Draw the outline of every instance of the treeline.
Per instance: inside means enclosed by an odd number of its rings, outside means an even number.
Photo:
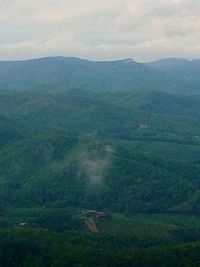
[[[186,245],[168,246],[157,247],[142,249],[129,248],[125,249],[116,248],[111,244],[109,248],[99,247],[95,247],[94,243],[87,240],[83,240],[83,243],[87,243],[87,245],[78,244],[68,241],[67,237],[45,230],[16,230],[0,231],[0,266],[7,266],[11,267],[20,266],[56,267],[73,266],[97,266],[108,267],[112,266],[127,267],[150,267],[148,266],[157,267],[192,267],[199,266],[200,260],[200,243],[190,243]],[[87,239],[87,235],[85,235],[85,239]]]
[[[165,93],[149,91],[98,92],[79,89],[70,89],[65,88],[61,91],[56,87],[54,92],[35,91],[27,92],[17,92],[9,91],[0,96],[0,212],[9,207],[65,207],[74,206],[84,208],[115,211],[128,214],[137,213],[182,213],[199,214],[200,206],[200,148],[199,144],[200,136],[199,116],[200,112],[199,105],[200,101],[199,97],[171,95]],[[91,179],[100,179],[101,183],[96,186],[91,186]]]
[[[171,158],[168,154],[168,145],[158,143],[154,145],[149,144],[140,144],[132,142],[126,143],[119,140],[115,142],[94,138],[89,140],[75,136],[52,134],[16,142],[15,144],[4,149],[0,153],[0,211],[12,207],[44,207],[65,208],[71,206],[93,209],[108,210],[129,214],[138,213],[182,213],[199,214],[200,196],[200,182],[199,178],[200,168],[199,162],[194,157],[200,153],[199,147],[186,148],[189,154],[195,159],[189,160],[176,158],[180,154],[178,145],[171,144],[171,150],[175,159]],[[100,183],[91,183],[91,179],[96,178],[100,179]],[[154,155],[156,149],[161,154]],[[143,148],[138,152],[138,147]],[[184,147],[182,151],[186,154]]]

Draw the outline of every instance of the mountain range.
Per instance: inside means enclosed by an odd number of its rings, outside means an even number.
[[[178,267],[199,266],[200,258],[200,129],[200,60],[189,61],[182,59],[164,59],[148,63],[139,63],[129,59],[114,61],[97,62],[73,58],[56,57],[24,61],[0,62],[0,266],[63,266],[126,266],[148,267],[153,266]]]
[[[200,81],[200,60],[195,60],[191,61],[173,58],[169,59],[164,59],[148,63],[139,63],[129,59],[113,61],[90,61],[77,58],[57,57],[45,58],[23,61],[0,62],[0,90],[10,89],[19,90],[27,90],[36,89],[43,90],[51,88],[62,88],[67,86],[71,88],[82,88],[92,90],[109,91],[143,89],[160,90],[166,92],[186,94],[194,93],[198,94],[200,91],[199,85]]]
[[[160,212],[199,213],[199,185],[200,127],[199,123],[200,109],[200,99],[198,85],[198,61],[189,61],[177,59],[167,59],[146,64],[138,63],[130,59],[110,62],[94,62],[73,58],[57,57],[26,61],[0,63],[0,185],[0,202],[4,206],[28,207],[33,206],[56,206],[63,205],[97,209],[107,209],[112,211],[132,213],[151,212]],[[195,75],[196,82],[192,79]]]

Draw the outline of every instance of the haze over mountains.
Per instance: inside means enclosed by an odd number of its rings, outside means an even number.
[[[0,267],[200,267],[200,1],[196,0],[60,0],[6,0],[0,2],[0,205]]]
[[[73,58],[56,57],[14,62],[0,62],[0,266],[19,266],[110,266],[146,266],[187,267],[199,261],[200,219],[200,122],[200,65],[198,60],[190,61],[179,59],[165,59],[148,63],[138,63],[130,59],[106,62],[96,62]]]
[[[66,201],[71,205],[93,208],[100,207],[118,211],[135,212],[167,212],[171,211],[198,213],[199,162],[196,161],[196,156],[200,156],[200,127],[199,123],[200,109],[200,88],[199,61],[188,61],[180,59],[165,59],[145,64],[136,62],[130,59],[107,62],[95,62],[74,58],[55,57],[32,60],[0,63],[0,139],[0,179],[1,183],[0,198],[5,205],[43,205],[53,205],[58,202]],[[101,177],[101,187],[91,196],[87,189],[91,172],[93,177]],[[13,197],[8,201],[6,192],[11,192]],[[85,164],[80,164],[82,157],[87,159]],[[112,156],[106,152],[109,146]],[[94,154],[95,161],[90,158]],[[77,190],[77,182],[81,185]],[[115,199],[120,199],[117,205]],[[186,147],[187,153],[183,152]]]
[[[200,93],[199,82],[200,84],[200,60],[189,61],[182,59],[170,58],[172,59],[164,59],[148,63],[139,63],[129,59],[114,61],[90,61],[76,58],[54,57],[23,61],[0,62],[0,90],[10,89],[21,90],[39,89],[65,87],[90,89],[97,90],[110,90],[110,91],[139,89],[158,90],[174,93],[181,93],[188,94],[193,93],[197,94]]]

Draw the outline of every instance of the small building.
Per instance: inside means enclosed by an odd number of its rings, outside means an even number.
[[[139,124],[139,128],[142,129],[148,129],[149,128],[148,125],[143,124]]]
[[[22,222],[20,223],[19,224],[20,227],[25,227],[26,225],[26,223]]]
[[[109,213],[104,212],[96,212],[96,214],[95,218],[98,219],[108,219],[112,217],[108,214]]]
[[[112,217],[109,214],[103,211],[89,210],[83,210],[85,211],[81,211],[81,215],[84,219],[84,217],[90,219],[109,219]]]
[[[95,217],[95,216],[97,212],[94,210],[85,210],[81,212],[82,215],[88,217]]]

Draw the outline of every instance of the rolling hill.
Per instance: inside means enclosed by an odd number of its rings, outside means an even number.
[[[71,88],[81,88],[93,90],[108,90],[112,91],[123,90],[144,89],[159,90],[167,92],[186,93],[195,92],[199,92],[198,80],[197,75],[200,69],[198,64],[194,62],[191,65],[196,67],[191,69],[190,62],[187,65],[183,59],[184,64],[173,64],[168,63],[174,60],[165,60],[148,64],[138,63],[129,59],[114,61],[104,61],[100,62],[96,61],[90,61],[77,58],[72,58],[56,57],[54,58],[46,58],[23,61],[0,62],[0,90],[10,89],[21,90],[41,89],[46,90],[50,88],[62,88],[67,86]],[[187,69],[189,72],[188,77],[185,77],[185,64]],[[169,67],[163,68],[164,65]],[[176,67],[176,66],[178,66],[178,72]]]
[[[170,59],[144,64],[128,60],[109,62],[94,62],[73,58],[64,58],[58,57],[18,62],[0,62],[0,69],[0,265],[5,266],[154,266],[199,266],[200,214],[200,106],[198,62]],[[106,214],[103,218],[91,217],[87,214]]]
[[[15,121],[21,128],[24,136],[20,139],[13,139],[4,147],[0,148],[0,181],[1,185],[0,198],[6,206],[16,206],[48,205],[52,206],[67,205],[85,208],[106,209],[127,213],[160,212],[199,213],[199,174],[200,136],[199,116],[200,112],[200,98],[196,96],[175,95],[162,92],[147,90],[101,92],[68,88],[64,91],[52,92],[37,91],[33,92],[3,92],[0,96],[1,114],[9,120]],[[8,195],[12,196],[8,201]],[[11,127],[15,128],[14,123]]]

